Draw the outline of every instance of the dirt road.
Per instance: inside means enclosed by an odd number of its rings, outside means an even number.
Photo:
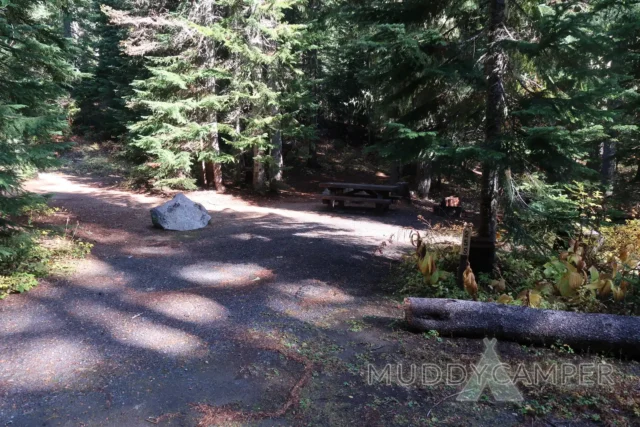
[[[597,355],[580,356],[552,349],[530,348],[513,343],[499,343],[501,361],[512,364],[596,362],[616,364],[616,386],[609,388],[526,387],[526,402],[497,402],[485,395],[479,402],[456,402],[461,384],[369,383],[367,366],[436,364],[476,364],[484,351],[482,340],[453,339],[409,333],[401,324],[402,311],[387,286],[392,260],[409,247],[406,226],[418,226],[415,211],[405,206],[380,217],[364,208],[328,213],[318,201],[257,203],[211,192],[198,192],[187,195],[206,206],[213,218],[208,228],[193,232],[166,232],[152,228],[148,209],[162,202],[162,198],[116,190],[90,178],[51,173],[27,184],[31,191],[54,194],[51,204],[62,209],[52,220],[78,227],[77,235],[95,244],[91,257],[76,263],[74,273],[48,280],[24,295],[12,295],[0,303],[0,426],[112,426],[116,427],[225,425],[296,426],[390,426],[591,425],[607,418],[611,425],[630,425],[639,400],[640,369],[636,362],[606,360]],[[380,255],[375,250],[393,234],[397,240]]]
[[[150,227],[149,209],[163,201],[159,198],[100,187],[90,180],[55,173],[43,175],[28,184],[29,191],[54,194],[51,205],[65,209],[58,217],[69,217],[72,226],[79,222],[78,235],[96,245],[90,258],[78,262],[75,273],[68,277],[50,280],[28,294],[12,297],[0,304],[0,384],[2,392],[0,420],[18,426],[53,425],[87,425],[146,426],[164,414],[162,424],[193,425],[198,415],[188,405],[203,402],[218,405],[234,404],[247,409],[277,409],[304,367],[274,351],[263,350],[259,337],[268,335],[282,341],[283,333],[295,337],[367,315],[392,320],[400,316],[395,303],[379,296],[379,287],[388,272],[388,259],[374,255],[375,248],[392,234],[402,234],[401,225],[415,224],[415,215],[405,210],[379,216],[358,209],[346,214],[328,214],[318,202],[281,204],[276,207],[259,207],[233,197],[202,191],[188,195],[206,206],[214,217],[209,228],[194,232],[166,232]]]

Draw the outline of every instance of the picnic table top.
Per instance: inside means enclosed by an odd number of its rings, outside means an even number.
[[[357,190],[383,191],[388,191],[390,192],[398,190],[398,186],[394,185],[387,185],[365,184],[349,183],[329,182],[324,183],[319,184],[321,188],[345,188]]]

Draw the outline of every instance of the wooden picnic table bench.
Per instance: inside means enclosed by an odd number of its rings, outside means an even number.
[[[323,203],[333,209],[336,205],[344,208],[345,202],[360,203],[373,203],[378,211],[384,211],[388,210],[390,205],[394,203],[402,197],[392,193],[397,193],[399,187],[396,185],[382,185],[368,184],[346,183],[329,182],[327,183],[321,183],[320,187],[328,190],[329,194],[323,194],[322,199]]]

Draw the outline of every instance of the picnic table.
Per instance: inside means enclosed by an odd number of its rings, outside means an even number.
[[[368,184],[346,183],[329,182],[327,183],[321,183],[320,187],[326,189],[329,194],[323,194],[322,198],[322,202],[333,209],[337,206],[344,207],[346,202],[350,202],[358,204],[363,203],[371,203],[375,204],[376,210],[383,212],[389,209],[389,206],[401,198],[396,194],[399,188],[397,185],[382,185]]]

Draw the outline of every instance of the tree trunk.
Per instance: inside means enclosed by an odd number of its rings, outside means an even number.
[[[435,178],[435,182],[432,182],[432,189],[438,190],[442,189],[442,175],[439,173],[438,173]]]
[[[213,162],[212,166],[213,170],[213,181],[216,191],[220,192],[224,192],[226,190],[224,186],[223,181],[222,164],[219,162]],[[218,127],[217,116],[218,115],[214,114],[214,118],[213,129],[211,137],[211,149],[216,155],[220,155],[219,134]]]
[[[391,167],[390,174],[390,182],[393,184],[397,183],[401,181],[402,173],[402,167],[400,163],[394,161]]]
[[[272,148],[271,154],[273,161],[271,168],[270,178],[272,183],[278,183],[283,181],[283,165],[282,136],[281,132],[278,128],[274,133],[271,140]]]
[[[204,164],[204,168],[205,186],[209,187],[213,187],[215,180],[215,171],[212,162],[205,162]]]
[[[501,44],[504,38],[506,15],[506,0],[490,0],[489,17],[489,44],[485,68],[485,74],[487,81],[486,124],[485,133],[485,148],[490,152],[499,152],[501,148],[502,129],[507,117],[506,97],[504,91],[504,78],[506,66],[506,55]],[[485,159],[482,166],[480,220],[480,227],[478,233],[480,237],[490,242],[495,242],[497,229],[498,187],[498,165],[493,159]]]
[[[196,181],[198,186],[203,187],[207,186],[206,185],[207,180],[206,171],[206,162],[204,161],[200,161],[197,167],[198,171],[197,181]]]
[[[603,144],[601,178],[602,184],[605,189],[605,196],[612,196],[614,183],[616,166],[616,157],[617,145],[615,141],[608,140]]]
[[[219,192],[224,192],[226,189],[223,183],[222,163],[211,161],[206,161],[204,165],[205,186],[214,188]],[[210,134],[210,140],[209,147],[212,153],[217,156],[220,156],[219,135],[217,119],[217,114],[214,113],[211,121],[212,130]]]
[[[223,183],[223,179],[222,164],[214,159],[211,159],[205,166],[206,186],[215,188],[217,192],[223,192],[226,190]],[[220,156],[220,149],[218,119],[218,115],[216,111],[210,111],[205,119],[208,119],[211,127],[209,148],[213,156]],[[207,48],[208,56],[205,61],[205,65],[209,67],[214,68],[216,64],[218,51],[216,41],[207,40]],[[212,23],[213,15],[213,3],[209,4],[201,4],[205,8],[198,10],[193,10],[194,13],[201,13],[197,20],[204,19],[204,25]],[[215,76],[206,79],[204,86],[214,97],[217,93],[217,84]]]
[[[428,161],[423,161],[418,164],[418,171],[417,178],[418,182],[417,189],[418,196],[422,199],[428,199],[431,187],[432,181],[432,164],[431,160],[426,160]]]
[[[272,189],[277,189],[277,184],[283,181],[283,148],[282,133],[280,127],[280,123],[276,122],[277,127],[273,132],[271,139],[271,143],[272,147],[271,152],[272,162],[270,165],[269,178]],[[279,110],[277,106],[272,106],[272,114],[275,118],[279,114]],[[275,81],[271,79],[270,85],[273,91],[277,91],[277,86]]]
[[[265,167],[265,160],[266,156],[265,149],[256,143],[253,147],[253,189],[260,193],[264,193],[267,189],[267,171]],[[261,65],[254,65],[252,73],[255,80],[269,85],[272,82],[267,79],[269,72],[265,63]],[[263,46],[263,41],[259,31],[256,27],[249,30],[250,35],[249,46],[262,52]],[[250,16],[254,16],[258,9],[262,7],[264,0],[255,0],[251,6],[251,11]],[[267,111],[268,105],[260,106],[253,106],[253,108],[265,109],[263,113]]]
[[[481,185],[480,225],[478,231],[478,235],[483,238],[495,242],[497,230],[498,195],[499,185],[497,166],[491,163],[485,163],[482,168]]]
[[[614,351],[621,356],[640,357],[640,317],[603,314],[591,314],[539,309],[501,304],[447,299],[406,298],[404,304],[405,320],[411,328],[421,331],[437,330],[441,336],[477,338],[491,337],[523,343],[528,343],[547,345],[560,341],[576,349],[591,351]]]
[[[318,100],[320,96],[318,85],[318,72],[319,68],[318,49],[313,49],[308,52],[308,74],[312,76],[313,82],[313,99]],[[316,143],[311,140],[308,143],[308,150],[307,167],[312,168],[321,168],[320,164],[318,160],[318,156]],[[309,0],[309,7],[310,13],[314,18],[318,16],[318,6],[320,2],[317,0]],[[318,106],[316,106],[313,121],[314,119],[314,130],[318,133],[319,123],[319,117],[320,111]]]
[[[248,184],[252,184],[252,174],[249,170],[249,163],[247,158],[250,154],[243,151],[238,155],[238,160],[235,164],[235,172],[234,181],[237,183]],[[240,124],[241,112],[239,108],[236,112],[234,128],[235,132],[235,137],[240,139],[241,133],[241,122]]]
[[[258,146],[254,146],[253,151],[253,189],[259,192],[264,192],[266,188],[266,174],[264,160],[264,150]]]
[[[66,7],[62,9],[63,19],[63,33],[64,37],[69,39],[73,37],[72,25],[73,23],[73,18],[68,8],[67,9]]]
[[[316,145],[313,141],[309,141],[309,152],[307,162],[307,167],[313,168],[317,169],[321,167],[321,166],[318,160],[317,146]]]
[[[637,170],[636,175],[634,179],[635,182],[640,182],[640,160],[638,160],[637,165]]]
[[[601,163],[602,159],[602,144],[600,143],[590,151],[588,160],[587,161],[587,167],[596,171],[600,171],[602,167]]]

